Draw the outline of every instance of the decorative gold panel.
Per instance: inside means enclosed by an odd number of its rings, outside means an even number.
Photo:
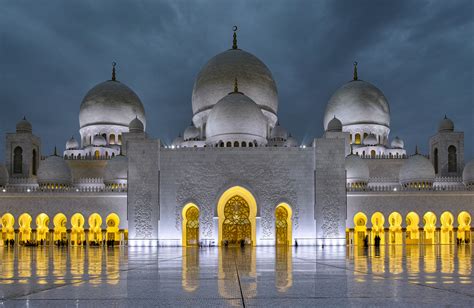
[[[196,207],[192,206],[186,212],[186,238],[187,244],[188,246],[197,245],[199,241],[199,211]]]
[[[279,245],[286,245],[288,242],[288,225],[287,221],[288,217],[288,213],[286,209],[282,206],[279,206],[276,210],[275,214],[276,234],[276,244]]]
[[[245,240],[248,244],[251,240],[251,224],[249,218],[250,213],[250,209],[248,203],[242,197],[238,196],[234,196],[228,200],[224,207],[224,218],[222,236],[222,241],[225,242],[226,240],[229,245],[235,245],[240,244],[241,240]]]

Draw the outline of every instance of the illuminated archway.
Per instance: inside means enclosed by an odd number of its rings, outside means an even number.
[[[367,234],[367,226],[366,228],[367,221],[367,217],[364,213],[360,212],[354,216],[354,228],[355,232],[354,241],[354,245],[358,245],[363,246],[364,244],[364,240]]]
[[[102,230],[101,226],[102,224],[102,220],[101,216],[97,213],[94,213],[89,216],[88,222],[89,226],[89,241],[90,243],[99,244],[102,240]]]
[[[415,212],[411,212],[407,214],[406,219],[406,244],[418,244],[419,242],[419,226],[418,228],[419,222],[419,216]]]
[[[424,236],[424,243],[427,244],[435,244],[435,239],[436,223],[437,219],[435,214],[432,212],[428,212],[424,214],[423,218],[423,222],[424,228],[423,226]]]
[[[53,219],[54,231],[53,241],[55,242],[60,241],[66,241],[67,239],[67,229],[66,225],[67,223],[67,219],[65,215],[61,213],[59,213],[55,215]]]
[[[199,244],[199,213],[200,215],[199,209],[195,204],[189,203],[183,208],[182,213],[182,246],[186,247],[187,246],[195,246]]]
[[[361,144],[361,136],[358,132],[356,135],[355,133],[355,144]]]
[[[84,226],[85,220],[83,215],[79,213],[75,213],[71,218],[71,226],[72,224],[71,232],[71,244],[74,245],[82,245],[85,243],[83,243],[85,239]]]
[[[453,232],[453,226],[454,218],[452,214],[450,212],[446,211],[440,216],[441,228],[441,234],[440,243],[443,244],[453,244],[453,237],[454,239]]]
[[[402,218],[401,214],[397,212],[394,212],[389,215],[389,224],[390,238],[389,242],[390,244],[399,245],[403,244],[403,241],[402,236],[403,238],[401,223],[402,225]]]
[[[48,216],[44,213],[40,213],[36,218],[36,238],[38,242],[46,244],[49,239],[48,234],[49,236],[49,224],[50,220]]]
[[[281,203],[276,207],[275,212],[275,233],[276,245],[285,245],[292,246],[292,210],[290,206],[286,203]]]
[[[372,215],[371,219],[372,227],[371,233],[372,243],[375,243],[375,236],[379,236],[381,245],[385,244],[385,233],[384,224],[385,220],[384,215],[380,212],[376,212]]]
[[[120,220],[119,216],[115,213],[110,213],[106,218],[106,240],[109,241],[120,241],[120,234],[119,230]]]
[[[20,225],[19,232],[19,242],[22,243],[26,242],[31,240],[31,230],[32,232],[31,226],[32,218],[29,214],[25,213],[19,217],[19,227]]]
[[[9,213],[5,213],[1,218],[1,231],[2,239],[3,241],[10,240],[14,240],[15,234],[14,230],[14,226],[15,220],[13,215]]]
[[[465,211],[462,211],[458,216],[458,226],[457,237],[464,243],[469,243],[471,238],[470,234],[471,232],[471,225],[470,227],[471,221],[471,217],[469,213]]]
[[[238,186],[234,186],[223,193],[219,199],[217,207],[219,224],[218,241],[219,245],[223,245],[223,240],[230,244],[238,244],[241,240],[250,241],[251,246],[256,244],[256,222],[257,206],[256,201],[252,194],[245,188]]]

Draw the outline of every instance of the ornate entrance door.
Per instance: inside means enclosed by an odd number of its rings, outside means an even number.
[[[193,246],[198,245],[199,241],[199,209],[193,206],[186,211],[186,245],[189,246]]]
[[[275,212],[276,235],[276,244],[279,245],[287,245],[288,243],[288,223],[287,221],[288,217],[288,213],[286,209],[282,206],[278,206]]]
[[[251,243],[252,234],[251,231],[251,224],[249,218],[250,213],[250,209],[248,204],[245,199],[237,195],[229,199],[226,203],[224,207],[224,220],[222,228],[222,238],[223,244],[235,245],[239,244],[243,240],[247,243]]]

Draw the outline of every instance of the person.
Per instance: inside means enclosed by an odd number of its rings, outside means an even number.
[[[364,248],[368,248],[368,235],[366,235],[364,239]]]

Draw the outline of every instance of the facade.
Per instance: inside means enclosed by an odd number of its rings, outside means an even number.
[[[1,245],[24,244],[51,244],[92,245],[113,244],[174,246],[259,245],[358,245],[379,241],[383,244],[448,244],[473,242],[474,188],[474,161],[464,164],[464,134],[454,129],[454,123],[446,117],[441,120],[438,131],[429,139],[430,151],[427,156],[417,152],[409,156],[401,137],[390,138],[390,110],[388,101],[381,90],[370,83],[359,79],[355,62],[353,79],[337,90],[327,104],[324,120],[325,133],[308,145],[301,145],[278,121],[278,94],[276,84],[268,67],[255,56],[239,48],[235,31],[232,48],[211,58],[197,76],[192,93],[193,122],[169,145],[146,134],[145,108],[137,94],[117,79],[114,65],[111,79],[97,85],[86,94],[80,106],[80,140],[69,139],[61,156],[56,152],[47,158],[41,155],[41,141],[26,118],[18,122],[15,133],[6,133],[5,165],[0,166],[0,189]]]

